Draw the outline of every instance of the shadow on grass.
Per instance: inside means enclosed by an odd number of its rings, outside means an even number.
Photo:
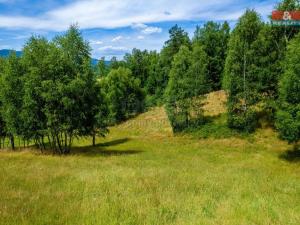
[[[123,138],[121,139],[117,139],[110,141],[102,143],[98,143],[97,145],[93,146],[73,146],[70,153],[63,156],[76,156],[76,155],[92,157],[96,157],[100,156],[105,157],[113,156],[132,155],[133,155],[141,153],[144,151],[136,150],[130,150],[132,149],[126,150],[122,150],[106,149],[107,147],[116,146],[127,142],[131,140],[128,138]],[[58,154],[54,154],[52,150],[48,148],[42,152],[35,146],[33,145],[32,149],[35,149],[38,154],[47,155],[60,155]]]
[[[102,143],[96,144],[95,148],[96,147],[108,147],[117,145],[125,143],[131,140],[129,139],[131,138],[121,138],[123,139],[118,139]]]
[[[70,156],[71,155],[78,155],[94,157],[99,156],[107,156],[105,157],[113,156],[132,155],[138,154],[143,152],[144,151],[134,150],[109,150],[105,148],[118,145],[123,144],[131,140],[128,138],[123,138],[121,139],[117,139],[110,141],[102,143],[100,143],[94,146],[73,147],[72,148]]]
[[[294,150],[289,150],[284,153],[280,154],[279,157],[280,158],[286,161],[294,163],[300,163],[300,150],[298,149],[292,149]]]
[[[92,157],[103,156],[101,157],[120,156],[133,155],[143,153],[143,151],[137,150],[108,150],[95,147],[73,147],[70,155],[76,155]]]

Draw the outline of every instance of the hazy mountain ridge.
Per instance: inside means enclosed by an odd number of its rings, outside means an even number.
[[[1,49],[0,52],[0,57],[4,57],[4,58],[8,57],[11,52],[16,52],[16,54],[18,57],[22,56],[23,52],[22,51],[18,51],[11,49]],[[99,61],[98,59],[92,58],[91,57],[91,61],[92,65],[96,65]],[[110,61],[105,61],[105,64],[108,65],[110,64]]]

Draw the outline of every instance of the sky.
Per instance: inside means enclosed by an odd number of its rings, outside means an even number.
[[[39,35],[50,39],[65,32],[71,24],[78,24],[84,37],[90,44],[92,48],[92,56],[95,58],[105,57],[109,60],[112,56],[116,56],[120,59],[134,48],[153,50],[159,51],[168,37],[168,31],[173,25],[177,24],[186,30],[192,38],[196,25],[202,26],[206,21],[213,20],[219,22],[228,21],[233,27],[237,20],[247,8],[255,9],[261,16],[265,20],[279,0],[77,0],[73,1],[69,0],[0,0],[0,49],[10,49],[21,50],[23,46],[31,35]]]

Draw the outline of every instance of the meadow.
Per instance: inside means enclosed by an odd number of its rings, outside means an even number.
[[[16,224],[49,224],[53,225],[60,224],[80,225],[97,224],[109,225],[114,224],[141,224],[158,225],[185,224],[196,225],[200,224],[233,225],[267,224],[298,225],[300,221],[300,179],[299,154],[284,142],[279,140],[274,130],[267,127],[259,128],[256,133],[246,136],[228,133],[222,124],[224,111],[222,107],[224,97],[218,94],[209,100],[208,107],[207,113],[218,117],[215,121],[215,135],[202,137],[200,131],[198,135],[185,134],[173,136],[163,108],[155,108],[126,122],[111,128],[108,137],[97,139],[97,147],[91,147],[91,139],[77,140],[71,154],[66,156],[59,156],[40,152],[34,149],[4,150],[0,152],[0,225]]]

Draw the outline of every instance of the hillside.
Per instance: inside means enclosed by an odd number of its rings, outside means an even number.
[[[97,147],[90,147],[90,139],[78,140],[72,154],[65,157],[41,154],[34,150],[29,150],[18,152],[4,151],[0,152],[0,224],[73,224],[104,224],[147,224],[152,225],[189,224],[244,225],[252,224],[261,225],[270,224],[295,225],[299,224],[300,178],[299,158],[292,153],[286,143],[278,140],[276,133],[270,129],[259,129],[255,134],[244,137],[233,136],[224,138],[208,137],[204,139],[187,134],[174,137],[163,108],[153,108],[153,109],[111,129],[110,133],[106,139],[99,138]],[[207,115],[217,115],[224,113],[224,102],[227,98],[222,91],[208,95]]]

